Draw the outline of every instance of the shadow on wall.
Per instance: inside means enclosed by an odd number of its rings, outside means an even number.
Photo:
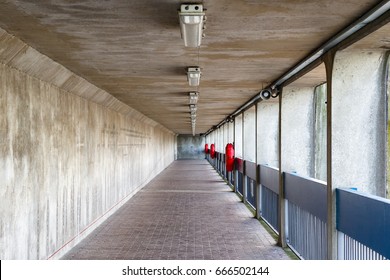
[[[204,159],[205,157],[204,150],[204,146],[205,142],[204,137],[200,136],[184,135],[178,135],[177,138],[177,159]]]

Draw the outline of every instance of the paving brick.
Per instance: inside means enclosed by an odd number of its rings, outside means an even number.
[[[290,259],[276,243],[269,234],[240,200],[205,160],[182,160],[175,162],[154,179],[77,246],[65,255],[63,259],[187,259],[193,260],[228,259]]]

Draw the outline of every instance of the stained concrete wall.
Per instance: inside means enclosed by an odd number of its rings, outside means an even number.
[[[314,149],[315,147],[314,156],[314,178],[324,181],[328,180],[327,179],[327,108],[326,110],[327,102],[327,88],[326,84],[315,87],[314,96],[315,115],[314,142]]]
[[[235,144],[235,157],[243,159],[243,123],[242,125],[243,119],[243,114],[241,114],[236,117],[234,122],[235,128],[234,140]]]
[[[384,197],[386,182],[386,128],[387,124],[386,115],[386,84],[385,75],[386,71],[385,58],[385,52],[344,51],[337,53],[333,70],[332,107],[332,178],[334,187],[357,187],[361,191]]]
[[[314,164],[313,161],[313,119],[314,121],[313,112],[313,99],[314,89],[309,87],[305,88],[286,87],[283,91],[282,106],[282,132],[281,139],[282,145],[281,149],[282,163],[281,161],[283,171],[292,172],[296,172],[301,175],[313,177]]]
[[[57,81],[64,79],[63,74],[73,80],[78,78],[62,67],[49,59],[45,58],[47,72],[43,71],[41,76],[34,63],[28,64],[34,50],[29,47],[25,57],[22,52],[13,56],[17,61],[13,60],[11,55],[4,55],[4,50],[10,50],[12,45],[9,41],[21,42],[12,37],[5,43],[1,40],[0,65],[0,210],[1,215],[0,228],[0,259],[37,259],[58,258],[88,234],[116,210],[142,187],[174,160],[174,134],[160,125],[114,99],[105,93],[96,91],[94,86],[81,79],[79,85],[74,87],[71,92],[45,80],[45,76],[53,65],[50,79]],[[87,99],[88,89],[101,96],[107,96],[97,103]],[[30,66],[29,70],[15,68],[17,64]],[[101,103],[105,102],[111,104],[109,109]],[[86,85],[81,92],[77,90],[82,85]],[[96,98],[95,94],[91,94],[91,99]],[[43,56],[35,51],[35,55]]]
[[[278,143],[279,135],[278,131],[279,111],[279,106],[278,102],[273,102],[266,101],[258,103],[257,120],[257,160],[259,164],[267,164],[274,167],[278,167]]]
[[[252,107],[245,111],[244,113],[243,122],[244,122],[243,127],[243,150],[244,160],[247,160],[252,162],[256,162],[256,113],[255,106],[252,106]]]
[[[205,138],[201,136],[183,135],[178,135],[177,138],[177,151],[178,159],[204,159],[205,157],[204,149],[205,143]]]

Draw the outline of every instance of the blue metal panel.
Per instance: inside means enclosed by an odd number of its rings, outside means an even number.
[[[236,184],[237,190],[239,194],[243,195],[243,174],[240,172],[238,172],[238,176]]]
[[[274,193],[279,194],[279,173],[278,169],[263,165],[260,165],[260,184],[261,184],[274,192]]]
[[[264,186],[261,186],[261,214],[263,219],[270,225],[271,225],[276,232],[278,232],[281,230],[278,228],[279,210],[279,196],[274,192]]]
[[[325,222],[327,221],[327,197],[326,184],[322,181],[317,180],[315,179],[302,177],[295,174],[288,173],[284,173],[284,184],[285,198],[299,207],[307,211],[321,220]]]
[[[345,189],[336,189],[337,221],[336,228],[340,231],[382,255],[388,259],[390,259],[390,200]]]
[[[251,161],[246,161],[244,162],[245,166],[245,175],[255,181],[257,181],[257,173],[256,171],[257,167],[256,163],[250,162]]]

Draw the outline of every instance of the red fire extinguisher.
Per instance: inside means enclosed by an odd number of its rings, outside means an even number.
[[[215,144],[211,144],[210,151],[210,155],[213,160],[215,157]]]
[[[229,143],[226,146],[225,154],[226,156],[226,161],[225,159],[226,165],[226,171],[230,172],[233,171],[234,165],[234,149],[233,144]]]
[[[205,154],[208,154],[209,153],[209,149],[208,144],[205,144],[205,150],[204,148]]]

